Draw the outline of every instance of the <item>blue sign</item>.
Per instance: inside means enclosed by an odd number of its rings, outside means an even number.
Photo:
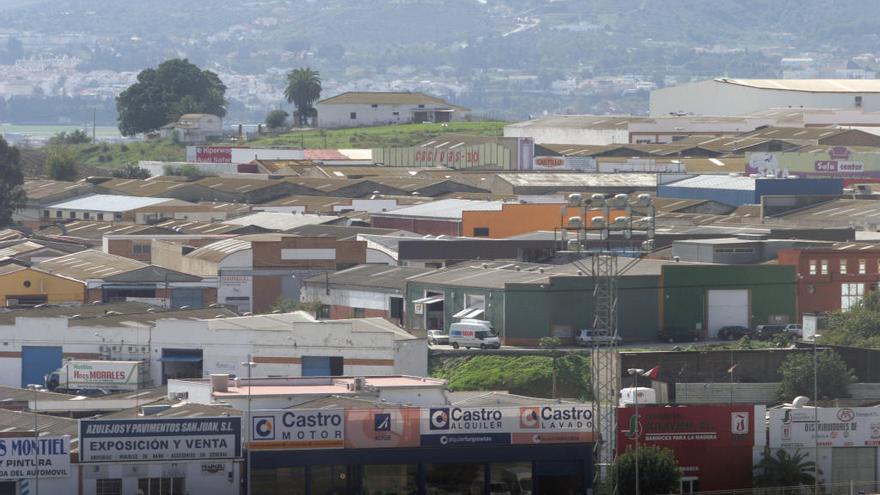
[[[80,420],[79,431],[80,463],[99,462],[172,461],[241,458],[241,417],[225,417],[178,418],[99,420]]]

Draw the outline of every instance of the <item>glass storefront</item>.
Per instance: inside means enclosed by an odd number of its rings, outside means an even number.
[[[426,494],[431,495],[480,495],[484,494],[485,476],[485,468],[483,464],[471,463],[463,463],[445,464],[425,464],[425,478]]]
[[[253,493],[263,495],[306,495],[306,486],[305,467],[284,467],[286,468],[268,469],[253,469],[251,477],[251,484]]]
[[[490,464],[490,483],[489,494],[531,495],[533,491],[532,474],[532,462],[510,462],[508,463],[494,463]]]
[[[367,495],[406,495],[418,493],[418,466],[414,464],[395,465],[363,465],[362,470],[362,494]]]

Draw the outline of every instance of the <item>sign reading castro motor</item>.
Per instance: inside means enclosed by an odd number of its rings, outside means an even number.
[[[447,406],[423,409],[420,427],[421,445],[518,444],[582,442],[591,442],[594,438],[593,412],[589,406],[577,405],[539,405],[535,406],[485,408],[463,408]]]
[[[149,461],[170,461],[237,458],[241,456],[241,417],[204,417],[206,418],[161,419],[80,420],[80,463]]]
[[[70,476],[70,436],[61,437],[40,437],[36,439],[29,437],[14,438],[0,438],[0,481],[5,481],[36,478],[62,478]]]
[[[251,419],[251,439],[250,448],[256,450],[326,448],[342,448],[344,444],[345,422],[345,411],[341,409],[328,409],[326,410],[278,410],[254,412]]]

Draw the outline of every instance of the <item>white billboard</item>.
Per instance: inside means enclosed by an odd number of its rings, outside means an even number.
[[[55,437],[18,437],[0,438],[0,481],[12,481],[24,479],[43,478],[64,478],[70,476],[70,436],[57,436]]]
[[[801,448],[818,446],[823,447],[853,447],[880,446],[880,408],[868,407],[855,407],[853,408],[819,408],[818,413],[812,408],[773,409],[769,411],[769,447],[774,448]],[[818,422],[816,422],[814,414],[818,414]]]
[[[127,389],[136,390],[138,386],[138,368],[141,362],[133,361],[84,361],[72,360],[67,363],[67,367],[62,369],[64,376],[59,377],[62,383],[66,383],[66,388],[73,389],[109,389],[116,390]]]
[[[152,461],[172,461],[237,458],[241,456],[241,417],[201,417],[197,418],[119,419],[115,420],[81,420],[79,431],[80,463],[90,463]]]

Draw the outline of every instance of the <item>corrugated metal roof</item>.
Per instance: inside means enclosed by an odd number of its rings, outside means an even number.
[[[328,223],[339,219],[335,216],[330,216],[267,212],[258,212],[248,215],[226,220],[225,223],[234,225],[251,226],[257,226],[267,229],[285,231],[306,225],[321,224]]]
[[[514,128],[526,128],[535,127],[558,128],[603,129],[628,130],[630,123],[637,122],[652,122],[654,119],[646,117],[624,116],[617,116],[609,115],[605,116],[589,115],[553,115],[508,125],[507,127]]]
[[[410,217],[436,218],[457,220],[462,218],[463,211],[500,211],[504,202],[498,201],[478,201],[462,199],[445,199],[419,205],[409,206],[378,214],[376,216]]]
[[[521,173],[517,174],[509,173],[497,174],[498,178],[515,186],[551,186],[602,187],[624,187],[652,189],[656,187],[656,174],[646,173]]]
[[[750,190],[755,190],[755,178],[740,176],[716,175],[701,175],[677,181],[665,186],[672,187],[702,189]]]
[[[320,101],[316,104],[356,104],[399,105],[417,105],[419,104],[430,105],[437,107],[449,107],[469,111],[470,109],[461,106],[453,105],[440,98],[432,96],[419,92],[346,92]]]
[[[851,93],[862,92],[880,92],[880,80],[876,79],[743,79],[719,78],[714,80],[718,82],[763,89],[768,89],[792,91],[814,92]]]
[[[139,261],[91,249],[48,260],[35,264],[34,268],[53,274],[63,276],[80,281],[95,279],[101,279],[122,273],[143,268],[150,265]]]
[[[126,196],[118,195],[95,194],[86,196],[63,202],[52,204],[48,208],[64,210],[79,210],[113,212],[125,212],[166,202],[182,202],[171,198]]]
[[[326,276],[320,275],[305,280],[306,284],[322,287],[328,282],[333,286],[351,286],[381,289],[393,289],[401,291],[405,289],[407,281],[431,272],[429,268],[376,265],[360,265],[333,273]]]

